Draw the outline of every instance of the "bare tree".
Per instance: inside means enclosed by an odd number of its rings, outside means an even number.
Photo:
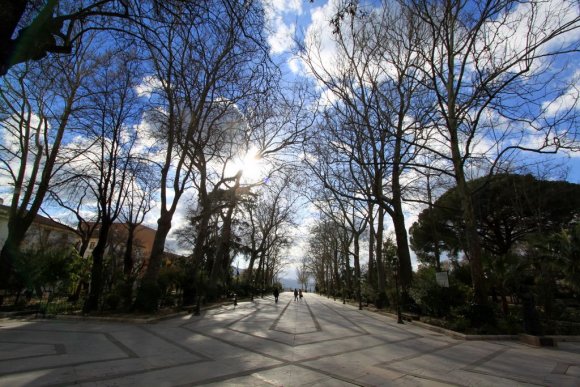
[[[308,263],[306,258],[302,258],[299,262],[299,266],[296,269],[296,276],[298,283],[300,283],[302,289],[308,289],[308,285],[311,274],[308,267]]]
[[[59,216],[62,222],[76,225],[75,232],[80,240],[76,248],[80,256],[84,257],[86,253],[91,238],[94,232],[100,223],[99,213],[97,210],[91,188],[86,180],[81,179],[67,180],[59,181],[63,174],[58,174],[52,183],[45,204],[48,209],[63,209],[73,217],[73,221],[66,215]],[[41,209],[47,217],[52,218],[53,216],[43,209]]]
[[[580,28],[580,19],[577,2],[564,1],[555,6],[552,2],[536,1],[525,2],[492,0],[475,4],[465,0],[450,0],[442,1],[417,0],[404,3],[411,12],[421,18],[428,34],[422,45],[417,47],[417,54],[424,58],[426,65],[422,67],[429,81],[428,86],[435,95],[437,112],[432,119],[438,128],[443,149],[431,143],[428,150],[452,162],[455,181],[461,198],[467,244],[466,253],[470,261],[475,301],[478,305],[486,302],[485,280],[481,260],[481,243],[478,235],[471,195],[467,184],[471,167],[481,168],[481,164],[473,164],[486,158],[491,160],[487,167],[492,172],[496,165],[519,149],[553,152],[564,146],[575,146],[574,109],[562,109],[555,115],[548,114],[547,108],[561,96],[551,86],[559,84],[554,77],[560,65],[550,59],[578,51],[580,44],[577,39],[565,38]],[[535,134],[542,139],[530,140]]]
[[[247,281],[251,284],[252,288],[259,287],[268,282],[266,266],[274,267],[268,264],[273,253],[288,245],[290,239],[290,228],[294,223],[294,216],[296,209],[297,197],[293,192],[293,187],[296,183],[289,173],[291,171],[287,171],[260,188],[256,199],[248,202],[243,206],[244,215],[243,219],[248,225],[246,231],[242,236],[243,243],[247,246],[249,257],[248,268],[246,274]]]
[[[423,62],[422,58],[414,54],[414,48],[421,39],[422,29],[418,19],[405,9],[392,4],[366,10],[361,10],[352,2],[347,8],[348,12],[335,20],[334,41],[338,53],[331,61],[323,61],[319,42],[315,40],[304,48],[304,57],[317,80],[333,94],[326,106],[324,121],[318,133],[315,148],[311,151],[318,156],[318,165],[311,164],[326,188],[343,197],[374,204],[379,206],[377,231],[376,260],[381,260],[383,218],[385,213],[392,219],[396,237],[403,289],[409,289],[412,271],[403,206],[406,190],[405,179],[421,145],[426,140],[427,134],[424,130],[429,111],[423,103],[429,92],[422,84],[420,68]],[[383,293],[385,276],[381,264],[377,264],[379,288]]]
[[[259,6],[256,2],[186,2],[175,5],[175,14],[141,27],[139,33],[153,70],[152,78],[157,85],[151,95],[151,108],[149,117],[160,135],[158,141],[163,157],[160,173],[160,214],[157,231],[147,269],[138,296],[138,304],[147,309],[155,308],[155,300],[145,290],[155,288],[167,236],[171,228],[171,222],[180,199],[195,177],[198,184],[201,199],[208,192],[204,187],[207,181],[207,159],[216,153],[228,138],[226,128],[219,125],[224,115],[231,113],[235,106],[243,106],[243,100],[253,94],[258,94],[267,88],[268,67],[263,65],[268,62],[266,45],[262,33],[262,21]],[[144,6],[141,10],[145,16],[150,9]],[[238,126],[230,130],[244,130]],[[201,208],[207,208],[204,202]]]
[[[362,310],[361,274],[360,255],[360,241],[361,237],[368,227],[369,221],[368,209],[364,201],[347,199],[339,195],[333,191],[329,191],[332,197],[325,200],[330,200],[334,199],[337,207],[337,213],[334,217],[334,220],[343,224],[347,238],[344,238],[347,244],[344,248],[346,253],[347,275],[350,273],[350,257],[352,254],[354,265],[354,275],[355,289],[360,310]],[[325,212],[327,216],[332,216],[332,213]],[[349,292],[351,289],[350,280],[349,282]],[[347,277],[348,281],[351,278]]]
[[[71,140],[73,123],[77,120],[90,92],[90,75],[95,69],[90,57],[90,45],[86,43],[77,46],[73,55],[35,63],[20,67],[6,75],[0,91],[3,138],[0,147],[0,160],[1,170],[11,191],[8,227],[8,235],[0,256],[0,283],[4,286],[8,285],[12,273],[13,261],[18,253],[25,235],[42,204],[50,187],[50,183],[57,171],[72,160],[59,160],[62,146]]]
[[[125,205],[121,208],[121,212],[119,217],[124,223],[127,230],[127,236],[124,244],[123,263],[123,271],[125,283],[124,292],[126,306],[129,307],[132,303],[133,296],[132,291],[134,282],[140,269],[143,265],[138,265],[137,270],[134,254],[135,235],[138,228],[143,222],[146,216],[152,208],[152,203],[153,197],[158,189],[158,181],[153,178],[153,169],[149,161],[139,158],[130,158],[130,162],[128,166],[130,173],[126,188],[127,192],[125,200]]]
[[[98,70],[92,80],[92,94],[89,99],[91,103],[83,113],[82,125],[86,135],[85,140],[88,146],[81,146],[82,155],[78,157],[79,163],[71,166],[72,179],[87,181],[97,205],[100,222],[98,229],[98,240],[92,252],[92,263],[90,291],[83,309],[87,313],[98,308],[103,288],[103,261],[111,227],[120,214],[128,194],[128,186],[132,176],[131,162],[137,133],[129,126],[139,121],[140,113],[140,102],[135,88],[139,78],[137,70],[138,63],[130,51],[120,51],[110,50],[103,53],[96,64]]]
[[[329,219],[323,218],[312,227],[308,244],[308,251],[309,265],[314,274],[319,291],[335,298],[339,289],[342,289],[339,273],[340,238],[341,226]]]

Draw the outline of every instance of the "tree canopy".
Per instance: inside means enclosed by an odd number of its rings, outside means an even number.
[[[473,193],[472,198],[476,215],[478,233],[482,239],[484,249],[494,255],[507,254],[517,243],[532,233],[547,233],[558,232],[575,221],[580,213],[580,185],[564,181],[550,181],[537,179],[531,175],[499,174],[499,175],[472,180],[468,184]],[[436,243],[441,250],[453,254],[465,250],[464,223],[460,212],[457,188],[451,188],[436,201],[431,209],[424,210],[411,228],[411,244],[421,260],[428,261],[432,260]]]

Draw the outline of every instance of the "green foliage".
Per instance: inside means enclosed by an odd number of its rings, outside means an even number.
[[[31,251],[21,253],[17,258],[15,262],[15,272],[24,288],[33,289],[39,289],[48,288],[60,293],[69,293],[76,281],[82,275],[86,265],[84,261],[74,249],[66,249],[64,250],[51,250],[35,252]]]
[[[390,301],[388,296],[386,293],[382,293],[377,291],[375,294],[374,303],[373,301],[374,304],[378,309],[387,308],[390,306]]]
[[[580,295],[580,224],[578,224],[569,229],[565,229],[554,235],[550,243],[554,250],[554,256],[558,264],[562,268],[563,277],[562,279],[566,286],[578,295]]]
[[[374,286],[369,283],[366,281],[364,281],[361,286],[361,294],[362,300],[368,304],[374,301],[377,297],[378,292],[377,291]]]
[[[148,281],[144,281],[141,285],[135,302],[135,308],[136,310],[148,313],[152,313],[158,310],[159,301],[161,297],[162,293],[160,286],[155,282]]]
[[[471,288],[459,281],[455,280],[452,274],[450,276],[450,287],[446,288],[440,287],[437,283],[435,277],[435,268],[431,267],[423,267],[418,270],[413,279],[413,283],[409,293],[411,297],[415,300],[420,307],[422,314],[438,317],[450,315],[452,308],[457,308],[466,305],[471,293]]]
[[[162,292],[166,292],[172,289],[179,288],[183,288],[184,285],[188,280],[186,273],[184,269],[178,266],[171,266],[167,267],[161,267],[158,278],[158,284]]]
[[[468,182],[472,197],[478,229],[484,250],[482,259],[485,271],[487,286],[502,299],[502,311],[504,318],[509,319],[507,297],[513,295],[530,297],[546,320],[558,319],[565,315],[565,310],[558,299],[559,295],[566,294],[570,297],[578,297],[580,293],[580,227],[574,223],[580,214],[580,185],[559,181],[541,181],[529,175],[503,174],[479,179]],[[465,251],[464,227],[458,194],[456,188],[449,190],[436,201],[433,208],[423,211],[411,229],[412,247],[422,261],[432,264],[435,247],[453,257],[460,251]],[[494,312],[487,309],[485,305],[470,307],[464,310],[449,310],[440,289],[418,275],[417,280],[421,283],[414,286],[415,296],[431,315],[450,314],[470,322],[481,329],[493,322]],[[454,277],[468,286],[471,282],[465,267],[455,264]]]
[[[121,304],[122,299],[119,293],[115,292],[111,292],[105,296],[105,308],[109,310],[117,310]]]
[[[538,180],[530,175],[501,174],[492,177],[476,179],[467,183],[471,192],[478,227],[484,248],[493,255],[505,255],[518,242],[523,240],[526,236],[536,232],[558,232],[569,224],[580,212],[580,185],[559,181],[548,181]],[[444,193],[434,204],[433,208],[424,210],[411,228],[411,246],[419,257],[432,256],[435,244],[453,255],[459,250],[465,250],[465,242],[463,236],[463,220],[458,191],[455,187]]]

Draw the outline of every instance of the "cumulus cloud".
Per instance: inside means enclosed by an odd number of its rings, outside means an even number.
[[[490,67],[504,67],[508,64],[515,64],[514,70],[522,70],[531,63],[527,61],[515,61],[523,56],[533,55],[537,58],[531,64],[531,73],[543,69],[544,62],[548,59],[541,57],[559,51],[563,48],[580,41],[580,28],[578,28],[578,20],[580,12],[577,1],[563,0],[550,0],[552,1],[528,2],[523,2],[509,12],[495,19],[487,21],[484,25],[476,45],[479,65],[485,64]]]
[[[264,0],[263,3],[267,18],[272,19],[279,15],[284,14],[293,13],[299,15],[301,15],[303,11],[302,5],[303,1],[301,0]]]
[[[296,23],[286,21],[285,17],[299,17],[303,12],[301,0],[263,0],[264,11],[265,9],[267,39],[271,49],[271,53],[276,54],[288,53],[295,47],[294,36],[296,29]]]
[[[295,47],[294,36],[296,28],[296,24],[286,24],[281,17],[278,17],[275,22],[275,27],[274,31],[268,37],[268,41],[270,48],[271,53],[275,54],[279,54],[292,51],[291,50]]]
[[[305,43],[306,52],[305,55],[313,60],[313,65],[317,68],[327,68],[336,66],[336,61],[338,50],[335,39],[332,33],[330,22],[337,10],[337,0],[330,0],[325,5],[311,9],[311,24],[306,28]]]
[[[142,83],[135,87],[137,94],[141,97],[150,97],[154,90],[161,88],[161,82],[157,77],[151,76],[147,76],[143,78]]]

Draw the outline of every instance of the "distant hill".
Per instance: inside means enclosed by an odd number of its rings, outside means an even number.
[[[280,281],[284,287],[284,290],[299,289],[301,286],[298,281],[294,278],[281,278]],[[309,285],[307,291],[314,291],[314,282],[311,280]]]

